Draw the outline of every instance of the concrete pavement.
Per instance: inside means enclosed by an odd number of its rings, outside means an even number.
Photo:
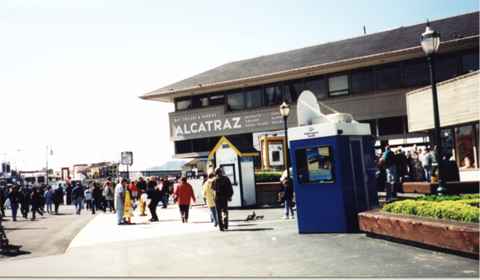
[[[382,240],[369,238],[362,234],[319,234],[301,235],[297,233],[295,220],[283,220],[281,209],[256,210],[257,214],[266,216],[263,220],[245,222],[243,220],[252,210],[231,210],[231,230],[227,232],[219,232],[209,222],[208,209],[195,207],[191,211],[191,224],[181,224],[177,208],[159,209],[160,223],[150,223],[141,217],[136,218],[137,225],[125,226],[116,226],[114,214],[100,214],[82,230],[71,243],[65,254],[4,262],[0,262],[0,276],[24,276],[97,277],[156,276],[164,277],[187,276],[293,276],[306,277],[310,276],[349,277],[479,277],[478,260],[437,252]]]

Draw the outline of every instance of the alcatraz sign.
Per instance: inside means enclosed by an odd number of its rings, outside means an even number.
[[[223,106],[219,106],[201,110],[189,111],[182,111],[170,113],[170,135],[172,140],[179,140],[235,134],[271,130],[278,130],[283,128],[283,120],[280,114],[279,110],[276,106],[271,108],[245,111],[225,114]],[[289,119],[289,124],[296,123],[296,112],[291,112]]]

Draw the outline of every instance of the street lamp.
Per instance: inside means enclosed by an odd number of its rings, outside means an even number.
[[[436,146],[436,150],[435,151],[437,160],[438,168],[438,184],[437,193],[441,195],[446,191],[446,187],[443,179],[442,160],[443,162],[442,153],[442,149],[439,111],[438,104],[438,100],[436,84],[435,65],[435,56],[438,51],[440,43],[440,34],[432,29],[431,30],[430,25],[427,21],[425,32],[421,36],[421,45],[423,50],[426,55],[428,63],[432,90],[432,96],[434,116],[434,142]]]
[[[283,102],[280,106],[280,114],[282,115],[284,124],[285,144],[286,142],[285,148],[286,152],[286,156],[285,160],[286,164],[285,164],[287,171],[287,178],[290,179],[289,161],[288,142],[288,138],[287,121],[290,110],[290,109],[289,105],[285,102]]]

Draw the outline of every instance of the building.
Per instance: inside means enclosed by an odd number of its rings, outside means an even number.
[[[463,181],[480,181],[479,158],[479,136],[480,106],[480,73],[477,71],[450,79],[437,84],[438,100],[439,106],[442,146],[443,154],[455,159],[460,171],[460,179]],[[408,123],[409,131],[414,132],[425,131],[431,133],[434,126],[433,121],[433,107],[432,102],[431,87],[429,86],[407,93],[407,100]]]
[[[204,158],[223,135],[233,135],[243,138],[252,145],[261,141],[252,137],[263,132],[283,130],[283,121],[278,110],[282,101],[292,103],[288,126],[296,126],[296,99],[303,90],[308,89],[315,93],[319,101],[337,111],[351,113],[356,120],[370,124],[378,144],[388,142],[393,145],[425,145],[429,140],[429,133],[423,129],[413,130],[408,127],[406,94],[430,84],[425,56],[420,45],[420,35],[425,31],[425,23],[414,25],[299,49],[228,63],[194,76],[145,94],[141,98],[147,100],[175,103],[175,111],[170,114],[170,139],[175,143],[175,157],[180,158]],[[441,82],[478,70],[479,12],[474,12],[431,22],[432,28],[440,32],[442,40],[437,61],[437,78]]]

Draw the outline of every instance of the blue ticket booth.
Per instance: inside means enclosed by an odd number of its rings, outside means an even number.
[[[359,123],[345,117],[346,114],[321,115],[316,118],[305,124],[289,129],[289,146],[292,169],[292,174],[297,205],[297,220],[299,233],[339,233],[356,232],[358,228],[357,213],[378,207],[378,198],[375,186],[374,139],[371,135],[369,124]]]

